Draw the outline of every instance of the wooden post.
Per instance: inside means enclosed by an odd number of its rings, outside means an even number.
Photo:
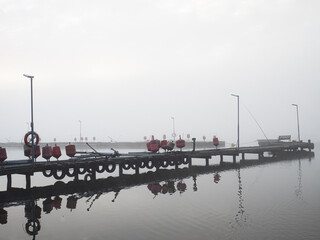
[[[74,180],[77,181],[79,180],[78,168],[76,167],[74,167]]]
[[[242,153],[242,160],[245,160],[245,153]]]
[[[206,166],[209,166],[209,158],[207,157],[205,158],[206,162]]]
[[[195,146],[196,138],[192,138],[193,144],[193,151],[195,151]]]
[[[193,166],[192,165],[192,158],[191,157],[187,157],[189,158],[189,167]]]
[[[26,174],[26,189],[30,189],[31,187],[31,178],[30,174]]]
[[[11,174],[8,174],[7,177],[7,190],[11,189],[12,185],[12,178]]]
[[[233,155],[233,164],[236,164],[236,155]]]
[[[118,166],[119,166],[119,176],[122,176],[123,174],[123,170],[122,165],[120,162]]]
[[[220,155],[220,164],[223,163],[223,155]]]
[[[135,166],[135,174],[138,175],[139,175],[139,164],[134,164]]]

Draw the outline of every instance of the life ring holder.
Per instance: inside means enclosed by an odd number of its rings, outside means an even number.
[[[30,131],[26,133],[24,137],[24,141],[25,145],[30,146],[28,147],[32,147],[32,136],[31,137],[29,141],[28,139],[30,135],[32,135],[32,131]],[[38,145],[40,139],[38,134],[35,132],[33,132],[34,137],[35,135],[35,140],[34,145]]]

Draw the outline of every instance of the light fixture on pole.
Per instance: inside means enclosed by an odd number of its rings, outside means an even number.
[[[300,143],[300,135],[299,120],[299,114],[298,105],[296,104],[291,104],[296,107],[297,116],[297,120],[298,134],[298,140]]]
[[[237,139],[238,137],[237,143],[237,147],[239,151],[240,144],[239,137],[239,95],[231,94],[231,96],[237,97]]]
[[[176,135],[175,130],[175,118],[173,117],[170,118],[173,120],[173,131],[172,135],[174,142],[175,140]]]
[[[32,149],[32,162],[34,163],[35,158],[33,157],[35,156],[34,153],[34,139],[35,135],[34,130],[33,113],[33,80],[34,76],[30,76],[30,75],[23,74],[23,76],[29,78],[31,83],[31,124],[30,122],[31,128],[31,133]]]

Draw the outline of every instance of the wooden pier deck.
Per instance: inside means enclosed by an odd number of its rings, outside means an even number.
[[[114,172],[118,168],[119,172],[119,176],[123,175],[125,170],[133,169],[135,174],[139,174],[139,170],[145,168],[150,169],[154,168],[158,169],[173,166],[177,167],[182,164],[187,164],[192,167],[192,159],[196,158],[205,159],[206,166],[209,166],[209,159],[215,156],[220,156],[220,164],[224,162],[224,156],[232,156],[232,163],[236,163],[237,156],[241,155],[241,160],[245,160],[245,154],[256,154],[259,159],[263,159],[267,153],[272,157],[276,157],[286,152],[311,151],[314,149],[314,145],[310,140],[307,142],[285,142],[267,146],[259,146],[232,148],[222,148],[202,150],[176,151],[160,153],[134,153],[115,156],[104,156],[97,154],[93,156],[86,156],[64,160],[44,162],[35,162],[33,163],[28,160],[12,161],[3,162],[0,166],[0,176],[7,175],[7,188],[10,189],[12,184],[12,175],[17,174],[22,174],[26,176],[26,189],[30,188],[31,184],[31,176],[37,172],[42,172],[45,177],[53,177],[58,180],[68,177],[72,177],[76,180],[79,180],[79,175],[84,175],[84,180],[89,181],[96,180],[96,174],[105,172],[110,173]]]

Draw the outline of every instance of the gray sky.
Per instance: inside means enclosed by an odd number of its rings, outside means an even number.
[[[34,113],[35,129],[43,141],[52,141],[55,136],[58,141],[69,141],[79,137],[80,119],[82,123],[82,134],[91,140],[94,135],[98,141],[109,141],[108,135],[118,141],[139,141],[154,134],[160,140],[163,134],[171,135],[173,122],[171,116],[175,118],[176,132],[186,137],[187,133],[200,140],[204,134],[210,140],[214,134],[222,140],[236,143],[237,134],[237,110],[236,99],[231,93],[240,94],[240,142],[245,144],[265,137],[248,111],[253,115],[269,138],[291,133],[293,140],[297,138],[296,110],[291,103],[299,103],[301,139],[319,140],[320,64],[320,0],[203,0],[199,1],[183,0],[150,0],[84,1],[36,0],[32,1],[0,0],[0,142],[21,141],[28,128],[27,122],[30,122],[30,81],[23,74],[34,75]]]

